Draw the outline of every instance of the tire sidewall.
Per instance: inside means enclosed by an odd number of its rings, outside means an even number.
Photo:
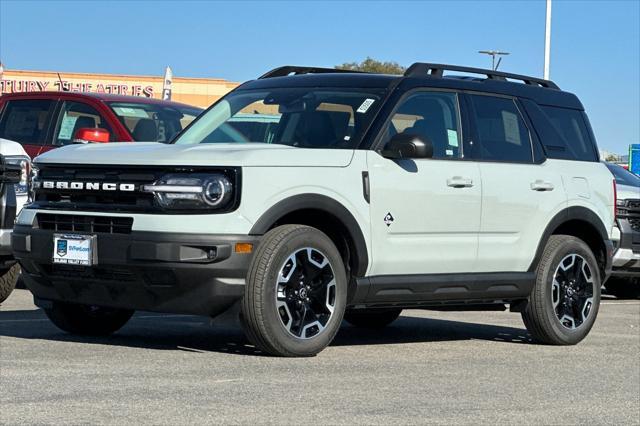
[[[575,344],[579,342],[589,333],[595,322],[599,310],[601,295],[601,285],[602,281],[598,264],[593,254],[587,245],[583,242],[575,238],[569,238],[548,254],[550,260],[547,264],[552,266],[543,271],[539,271],[538,278],[538,285],[542,285],[542,296],[545,300],[545,308],[544,312],[548,323],[558,338],[567,344]],[[594,276],[593,302],[591,310],[586,321],[574,330],[568,329],[562,325],[554,310],[552,300],[552,284],[555,273],[562,259],[571,254],[576,254],[582,256],[587,262],[591,271]]]
[[[304,233],[300,233],[285,240],[274,253],[264,276],[266,281],[263,285],[261,297],[264,302],[263,312],[265,317],[265,325],[269,333],[275,337],[276,341],[281,342],[290,352],[302,355],[312,355],[319,352],[331,343],[341,324],[346,306],[347,288],[347,279],[341,256],[331,240],[322,232],[309,227]],[[277,281],[280,270],[291,254],[305,247],[309,247],[317,250],[327,257],[332,266],[336,283],[336,295],[334,312],[326,326],[320,334],[308,339],[301,339],[291,335],[282,322],[276,306]]]

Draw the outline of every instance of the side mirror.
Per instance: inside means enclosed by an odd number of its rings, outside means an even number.
[[[101,128],[79,128],[76,132],[73,138],[73,143],[86,143],[91,142],[102,143],[109,142],[110,138],[110,134],[108,130]]]
[[[386,158],[393,159],[404,159],[427,158],[433,158],[433,145],[431,141],[419,135],[398,133],[398,134],[394,135],[381,152],[381,155]]]

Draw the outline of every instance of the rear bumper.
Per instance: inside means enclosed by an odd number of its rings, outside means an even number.
[[[213,316],[229,307],[243,295],[245,278],[253,254],[239,254],[234,251],[235,243],[241,242],[253,243],[255,248],[260,237],[241,235],[204,235],[151,232],[133,232],[129,234],[97,233],[97,263],[90,267],[52,264],[53,231],[16,226],[11,238],[14,254],[22,266],[25,283],[37,299],[52,300],[129,309]]]

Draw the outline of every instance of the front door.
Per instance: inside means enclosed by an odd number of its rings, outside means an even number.
[[[474,270],[477,254],[481,204],[481,182],[478,163],[464,160],[458,96],[455,92],[437,91],[416,91],[401,100],[385,129],[381,146],[385,145],[396,133],[415,134],[432,141],[434,149],[433,159],[393,160],[384,158],[377,152],[369,150],[367,158],[371,191],[370,204],[373,260],[369,275],[392,275],[454,273],[470,272]]]

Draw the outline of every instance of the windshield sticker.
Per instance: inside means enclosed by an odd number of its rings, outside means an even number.
[[[71,140],[72,136],[73,129],[78,118],[77,116],[71,116],[65,115],[60,126],[58,137],[59,140]]]
[[[459,146],[457,130],[447,129],[448,143],[448,145],[453,147],[457,147]]]
[[[507,111],[502,111],[502,115],[504,130],[505,138],[507,142],[517,145],[520,145],[520,131],[517,114]]]
[[[371,106],[375,101],[374,99],[367,98],[360,106],[357,110],[358,113],[366,113]]]
[[[136,108],[124,107],[113,107],[114,111],[120,116],[127,117],[148,118],[149,116],[145,110]]]

